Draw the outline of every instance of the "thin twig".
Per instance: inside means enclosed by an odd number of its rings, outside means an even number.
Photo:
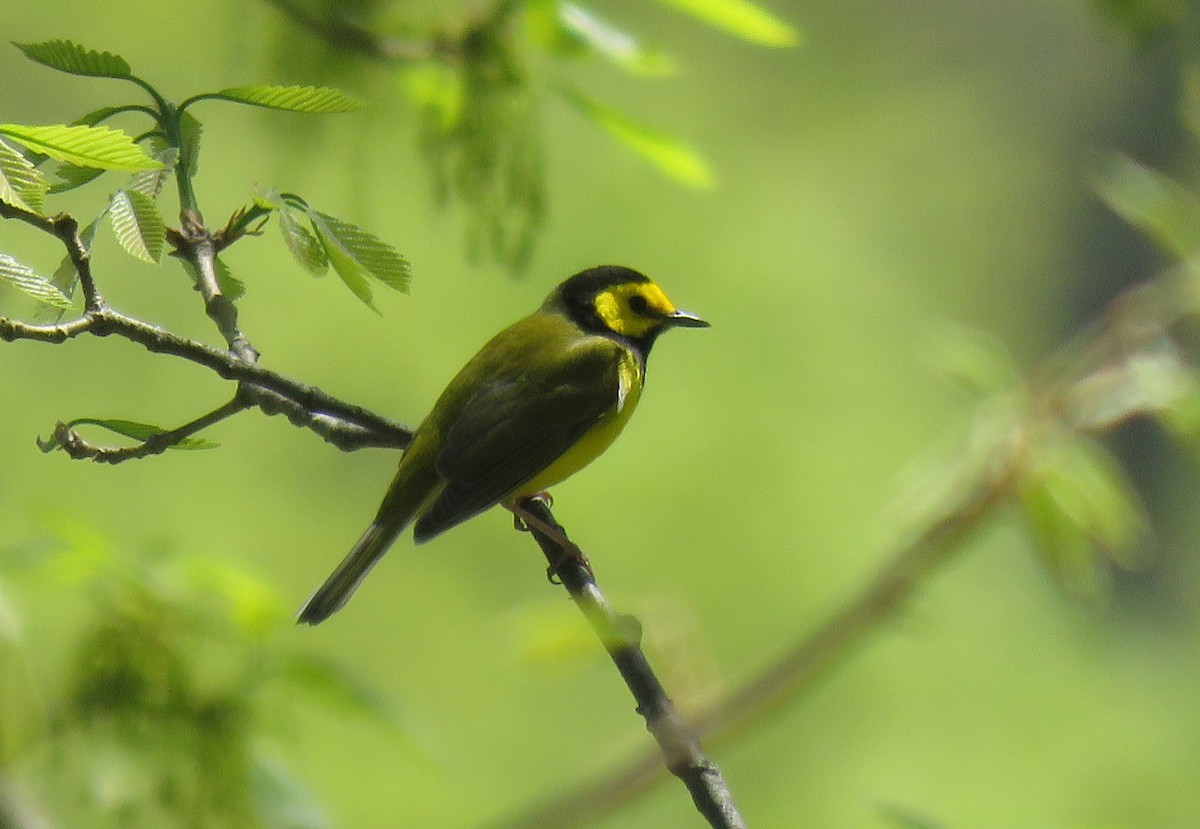
[[[216,249],[212,236],[196,216],[185,211],[183,215],[186,220],[181,233],[171,235],[176,247],[175,254],[186,260],[192,267],[196,275],[196,288],[202,298],[206,313],[213,322],[233,354],[246,363],[256,363],[259,355],[239,327],[237,307],[222,290],[216,272]]]
[[[91,460],[101,463],[116,464],[129,460],[139,459],[162,453],[180,444],[198,432],[247,409],[251,404],[235,396],[231,401],[175,429],[161,431],[132,447],[103,447],[89,442],[64,423],[59,423],[56,427],[50,444],[61,448],[72,458],[78,460]]]
[[[524,521],[549,562],[551,571],[561,582],[596,632],[634,697],[638,713],[645,717],[647,728],[660,746],[656,764],[663,765],[686,784],[697,808],[714,829],[745,829],[745,823],[737,809],[719,768],[705,756],[696,737],[676,709],[648,662],[640,646],[641,626],[634,617],[616,613],[597,586],[590,566],[554,518],[545,502],[538,499],[527,499],[514,506],[513,512]]]
[[[300,407],[305,413],[301,423],[318,432],[337,433],[328,422],[331,417],[347,421],[352,428],[346,430],[346,448],[370,447],[405,448],[411,440],[412,429],[357,405],[332,397],[318,388],[300,383],[256,364],[247,363],[228,352],[172,334],[164,329],[133,318],[107,306],[75,320],[60,325],[32,325],[0,317],[0,340],[10,341],[22,339],[58,343],[85,333],[97,336],[118,336],[140,345],[149,351],[178,357],[208,368],[225,379],[238,381],[273,392],[285,400]],[[273,409],[263,404],[268,413],[282,413],[283,406]],[[369,441],[361,429],[373,433],[374,439]],[[254,403],[259,406],[265,398],[258,397]]]

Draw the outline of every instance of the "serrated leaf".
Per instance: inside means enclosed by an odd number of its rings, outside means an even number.
[[[637,121],[572,89],[559,89],[561,96],[578,111],[624,145],[651,163],[662,172],[679,182],[697,188],[713,187],[713,179],[709,166],[699,153],[680,139]]]
[[[31,269],[10,256],[0,253],[0,281],[6,282],[15,288],[44,304],[58,308],[70,308],[70,300],[57,288],[46,279],[38,275]]]
[[[310,213],[309,218],[314,231],[323,248],[328,259],[338,276],[357,298],[378,314],[379,312],[373,301],[373,292],[367,278],[367,271],[354,258],[327,226],[320,214]]]
[[[0,201],[26,211],[41,215],[44,209],[44,198],[49,189],[49,184],[43,174],[27,159],[19,152],[0,140]]]
[[[124,188],[129,191],[135,191],[154,199],[159,195],[165,182],[170,176],[174,165],[179,155],[179,150],[175,147],[165,147],[154,153],[154,159],[162,165],[159,169],[142,170],[134,174]]]
[[[17,43],[13,44],[32,60],[49,67],[74,75],[128,79],[132,77],[130,65],[121,57],[112,53],[90,49],[68,40],[52,40],[42,42],[25,44]]]
[[[325,275],[329,266],[329,258],[322,243],[303,224],[299,223],[291,210],[285,206],[276,208],[280,229],[286,245],[297,262],[312,275],[319,277]]]
[[[632,73],[653,76],[671,75],[676,69],[673,61],[661,51],[644,46],[633,36],[599,17],[589,10],[571,3],[555,4],[559,23],[571,37],[596,53],[607,58],[620,67]]]
[[[180,143],[180,158],[184,160],[189,174],[193,179],[197,175],[201,148],[201,142],[203,131],[203,124],[188,111],[181,112],[179,122],[181,138]]]
[[[309,215],[314,224],[319,220],[321,232],[332,235],[346,251],[368,274],[394,290],[407,293],[410,279],[410,265],[396,249],[372,234],[355,225],[324,213],[310,211]]]
[[[151,438],[169,431],[161,427],[132,420],[107,418],[76,418],[65,424],[69,430],[81,425],[92,425],[135,440],[143,442]],[[205,438],[189,437],[174,444],[169,448],[184,450],[198,450],[215,448],[220,445]]]
[[[228,265],[220,256],[216,256],[213,261],[218,285],[224,295],[231,301],[236,301],[242,298],[246,292],[245,284],[234,275]]]
[[[112,196],[109,207],[109,214],[113,230],[119,243],[130,255],[151,263],[157,263],[161,257],[165,239],[165,224],[154,200],[140,191],[120,190]]]
[[[159,164],[147,155],[126,133],[103,126],[69,125],[55,125],[37,126],[10,124],[0,124],[0,133],[29,148],[59,161],[79,166],[129,171],[158,168]]]
[[[780,20],[764,9],[748,0],[658,0],[662,4],[671,6],[696,18],[716,28],[756,44],[774,47],[789,47],[799,45],[800,35],[797,29]]]
[[[273,109],[305,113],[340,113],[353,111],[363,108],[363,103],[346,95],[339,90],[326,87],[253,85],[227,88],[201,97],[213,98]]]
[[[58,194],[70,191],[89,183],[105,173],[106,171],[102,169],[87,167],[82,167],[70,164],[60,164],[54,173],[59,180],[52,184],[48,192],[52,194]]]
[[[1113,161],[1101,175],[1095,186],[1098,194],[1117,214],[1145,233],[1166,250],[1182,259],[1186,259],[1200,252],[1200,197],[1173,180],[1128,157],[1120,156]]]

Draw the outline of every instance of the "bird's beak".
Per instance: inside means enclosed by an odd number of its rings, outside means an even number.
[[[676,327],[682,327],[701,328],[710,327],[710,323],[702,318],[688,312],[681,310],[676,310],[666,316],[666,322],[670,325]]]

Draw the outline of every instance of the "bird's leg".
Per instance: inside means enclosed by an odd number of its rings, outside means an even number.
[[[550,507],[554,501],[548,492],[539,492],[510,504],[503,505],[514,514],[514,527],[519,531],[528,531],[535,529],[555,542],[561,551],[561,556],[547,567],[547,578],[553,583],[558,583],[558,571],[562,565],[570,561],[576,561],[592,577],[593,572],[589,561],[581,549],[566,537],[560,528],[547,523],[527,510],[524,506],[525,500],[537,500]]]

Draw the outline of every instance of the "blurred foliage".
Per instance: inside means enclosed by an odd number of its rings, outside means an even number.
[[[209,558],[163,553],[134,556],[116,554],[106,540],[72,522],[60,522],[60,534],[38,542],[7,546],[0,560],[3,583],[18,599],[70,589],[81,606],[67,635],[69,652],[60,679],[33,671],[31,648],[46,635],[41,630],[20,628],[11,604],[0,604],[1,635],[0,776],[24,793],[23,809],[61,826],[124,827],[192,826],[315,829],[328,825],[319,806],[282,761],[293,732],[290,721],[302,705],[367,718],[388,731],[398,728],[394,714],[362,681],[336,663],[280,648],[279,633],[290,623],[275,592],[244,571]],[[0,826],[35,827],[31,821],[8,824],[0,816]]]
[[[646,44],[623,26],[604,19],[586,4],[559,0],[495,0],[485,11],[466,14],[462,24],[434,27],[423,37],[414,34],[422,27],[400,1],[348,5],[334,0],[274,0],[274,4],[324,38],[343,60],[364,57],[400,65],[404,91],[421,116],[420,144],[433,175],[436,200],[444,204],[453,198],[467,206],[467,247],[475,260],[485,254],[519,272],[527,268],[547,214],[546,174],[539,111],[547,92],[556,93],[587,120],[676,181],[695,188],[712,186],[707,163],[688,143],[613,106],[602,103],[557,79],[567,64],[597,56],[634,75],[652,77],[673,74],[676,64],[659,46]],[[764,47],[790,47],[800,42],[797,30],[748,0],[663,0],[663,4],[734,36]]]

